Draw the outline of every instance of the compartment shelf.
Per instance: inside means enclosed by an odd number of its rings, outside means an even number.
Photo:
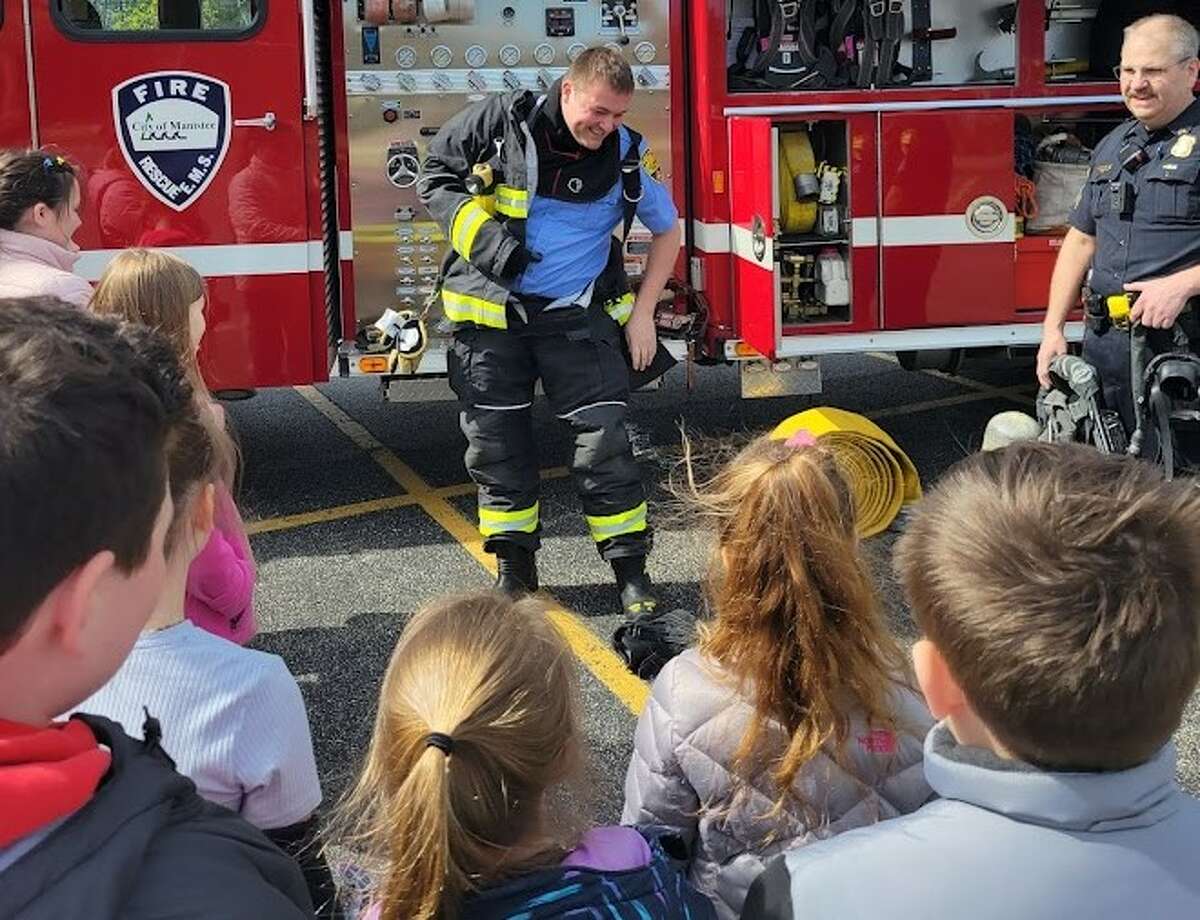
[[[776,236],[776,246],[782,248],[803,248],[823,246],[849,245],[850,241],[847,236],[829,237],[823,237],[813,233],[781,233]]]

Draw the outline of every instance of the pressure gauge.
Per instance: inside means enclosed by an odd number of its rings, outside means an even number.
[[[453,54],[450,48],[445,45],[437,45],[431,49],[430,54],[431,60],[434,66],[440,68],[448,67],[452,62],[453,58]]]
[[[483,66],[487,63],[488,54],[487,50],[481,45],[470,45],[465,52],[465,59],[468,66],[472,68],[478,68]]]
[[[406,45],[398,48],[395,53],[395,59],[397,66],[403,69],[407,69],[411,68],[415,65],[417,58],[416,48]]]
[[[500,62],[506,67],[512,67],[517,65],[521,59],[521,51],[518,46],[511,44],[506,44],[500,48],[498,54]]]
[[[376,92],[380,90],[382,85],[381,77],[374,73],[365,73],[362,78],[362,85],[365,90],[369,92]]]
[[[556,53],[554,47],[548,43],[541,43],[535,47],[533,54],[535,61],[539,64],[544,66],[551,64],[554,60]]]
[[[644,41],[634,47],[634,56],[637,61],[643,64],[649,64],[654,61],[657,54],[657,48],[652,42]]]
[[[578,42],[574,42],[568,46],[566,53],[567,57],[570,62],[574,62],[576,59],[586,48],[585,44]]]

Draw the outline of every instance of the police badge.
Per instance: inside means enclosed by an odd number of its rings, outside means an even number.
[[[115,130],[121,150],[132,171],[152,195],[176,211],[182,211],[197,200],[215,176],[226,154],[230,140],[229,121],[231,103],[229,86],[223,81],[198,73],[182,71],[156,71],[135,76],[114,87],[112,93]]]
[[[1190,156],[1196,145],[1197,141],[1197,136],[1189,132],[1178,135],[1177,139],[1170,149],[1170,155],[1179,158],[1186,158]]]

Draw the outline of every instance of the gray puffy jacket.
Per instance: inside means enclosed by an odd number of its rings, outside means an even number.
[[[908,688],[896,687],[895,710],[899,723],[912,729],[898,736],[872,729],[859,719],[852,719],[852,736],[842,767],[826,754],[818,755],[798,772],[795,787],[810,807],[790,807],[768,819],[772,806],[769,777],[765,775],[740,793],[732,773],[733,758],[753,714],[753,705],[737,692],[734,680],[694,648],[669,662],[659,675],[637,725],[634,752],[626,778],[623,823],[660,825],[677,829],[693,849],[689,880],[713,899],[721,918],[738,918],[749,887],[771,857],[792,848],[915,810],[933,795],[922,771],[922,738],[934,722],[922,700]],[[780,726],[763,740],[774,749],[782,750],[788,739]]]

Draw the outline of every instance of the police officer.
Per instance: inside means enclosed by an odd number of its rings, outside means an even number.
[[[1170,349],[1170,331],[1191,299],[1200,294],[1200,103],[1192,93],[1200,71],[1197,30],[1184,19],[1170,15],[1153,15],[1138,20],[1126,29],[1117,73],[1127,108],[1133,116],[1101,140],[1092,155],[1090,172],[1070,221],[1052,276],[1047,313],[1037,361],[1037,377],[1047,387],[1050,360],[1068,350],[1063,331],[1067,314],[1076,306],[1089,266],[1092,272],[1085,298],[1089,316],[1082,354],[1100,373],[1107,407],[1118,409],[1128,431],[1134,428],[1133,395],[1130,388],[1130,334],[1107,321],[1107,297],[1136,291],[1130,319],[1143,323],[1153,350]]]
[[[652,541],[644,492],[623,426],[629,390],[629,368],[646,369],[657,351],[654,309],[679,253],[678,215],[668,192],[656,177],[658,166],[640,135],[622,124],[635,90],[631,69],[618,51],[599,46],[580,53],[565,76],[541,97],[523,91],[492,96],[451,118],[431,141],[418,184],[418,193],[451,242],[440,287],[444,314],[456,326],[447,368],[462,405],[461,427],[469,442],[464,462],[479,488],[479,524],[486,550],[498,556],[498,588],[515,594],[539,587],[534,555],[539,546],[538,465],[530,412],[539,377],[553,412],[573,430],[575,442],[571,468],[589,528],[602,557],[613,565],[624,611],[632,616],[656,605],[644,566]],[[626,277],[619,234],[626,234],[635,215],[653,235],[643,280],[635,299]]]

